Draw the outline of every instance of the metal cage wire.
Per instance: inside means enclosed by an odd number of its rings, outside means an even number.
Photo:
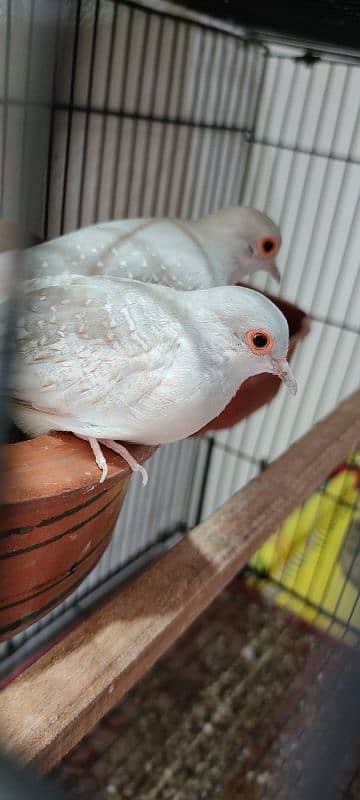
[[[34,626],[1,647],[4,670],[107,589],[128,574],[124,566],[172,544],[183,533],[214,510],[357,387],[360,364],[359,333],[360,272],[359,268],[360,88],[358,60],[303,49],[244,36],[242,32],[193,19],[189,12],[101,0],[76,0],[51,4],[38,0],[22,6],[1,0],[0,133],[1,172],[0,215],[17,220],[20,203],[28,231],[48,239],[96,221],[125,216],[179,215],[192,218],[231,204],[254,205],[276,219],[284,233],[279,265],[282,273],[281,296],[302,306],[313,317],[312,333],[297,351],[293,362],[300,389],[296,400],[281,392],[276,401],[233,429],[164,447],[152,458],[149,488],[145,491],[133,480],[111,545],[98,566],[71,597]],[[256,287],[269,289],[271,285],[260,276],[252,281]],[[32,189],[24,194],[25,181]]]

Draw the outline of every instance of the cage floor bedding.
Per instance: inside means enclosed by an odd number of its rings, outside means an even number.
[[[312,799],[305,782],[325,781],[326,798],[360,799],[360,774],[354,744],[350,720],[345,724],[352,742],[327,742],[324,730],[337,731],[326,718],[330,697],[338,697],[339,676],[345,677],[350,650],[273,605],[238,577],[169,653],[156,666],[63,762],[53,775],[59,783],[80,796],[105,800],[270,800]],[[346,758],[341,760],[341,747],[345,748]],[[335,745],[337,756],[335,760],[331,750]],[[337,794],[330,790],[335,785]]]

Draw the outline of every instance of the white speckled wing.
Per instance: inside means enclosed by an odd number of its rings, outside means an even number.
[[[12,395],[15,419],[22,428],[33,434],[45,432],[51,429],[69,430],[86,435],[122,438],[136,441],[141,423],[142,411],[153,394],[161,385],[164,375],[168,376],[176,357],[180,334],[180,326],[171,311],[154,299],[144,286],[129,282],[120,283],[101,279],[87,279],[80,276],[64,276],[55,281],[34,281],[28,284],[23,317],[19,322],[16,345],[18,355],[12,382]]]
[[[176,220],[158,219],[134,219],[96,224],[70,233],[23,251],[21,255],[23,274],[27,279],[61,274],[66,273],[93,276],[114,276],[124,279],[132,279],[161,284],[181,289],[205,288],[216,283],[213,273],[213,266],[208,253],[201,242],[187,223]],[[0,256],[0,279],[7,256]]]

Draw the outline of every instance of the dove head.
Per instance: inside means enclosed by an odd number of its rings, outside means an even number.
[[[219,236],[223,241],[224,249],[231,249],[231,259],[234,269],[231,283],[239,282],[246,274],[250,276],[256,272],[262,270],[269,272],[276,280],[280,282],[280,275],[275,259],[281,245],[281,237],[279,228],[269,217],[256,209],[243,207],[232,207],[221,210],[206,219],[217,223]]]
[[[282,380],[291,394],[296,394],[297,388],[296,381],[291,372],[287,359],[289,343],[289,332],[287,320],[277,306],[265,296],[253,290],[242,287],[221,287],[215,290],[217,294],[216,301],[219,317],[231,335],[231,360],[233,368],[239,368],[242,381],[253,375],[266,372],[274,374]]]

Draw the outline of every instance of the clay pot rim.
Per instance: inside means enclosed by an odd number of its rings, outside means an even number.
[[[89,492],[96,488],[103,491],[111,487],[115,482],[129,479],[133,473],[128,465],[122,457],[107,449],[106,456],[109,470],[106,480],[100,485],[101,474],[97,466],[89,444],[70,433],[57,432],[6,445],[5,460],[5,496],[3,502],[4,506],[15,504],[45,500],[66,494],[69,498],[79,492]],[[127,444],[127,446],[132,455],[143,465],[157,449],[152,446]]]

